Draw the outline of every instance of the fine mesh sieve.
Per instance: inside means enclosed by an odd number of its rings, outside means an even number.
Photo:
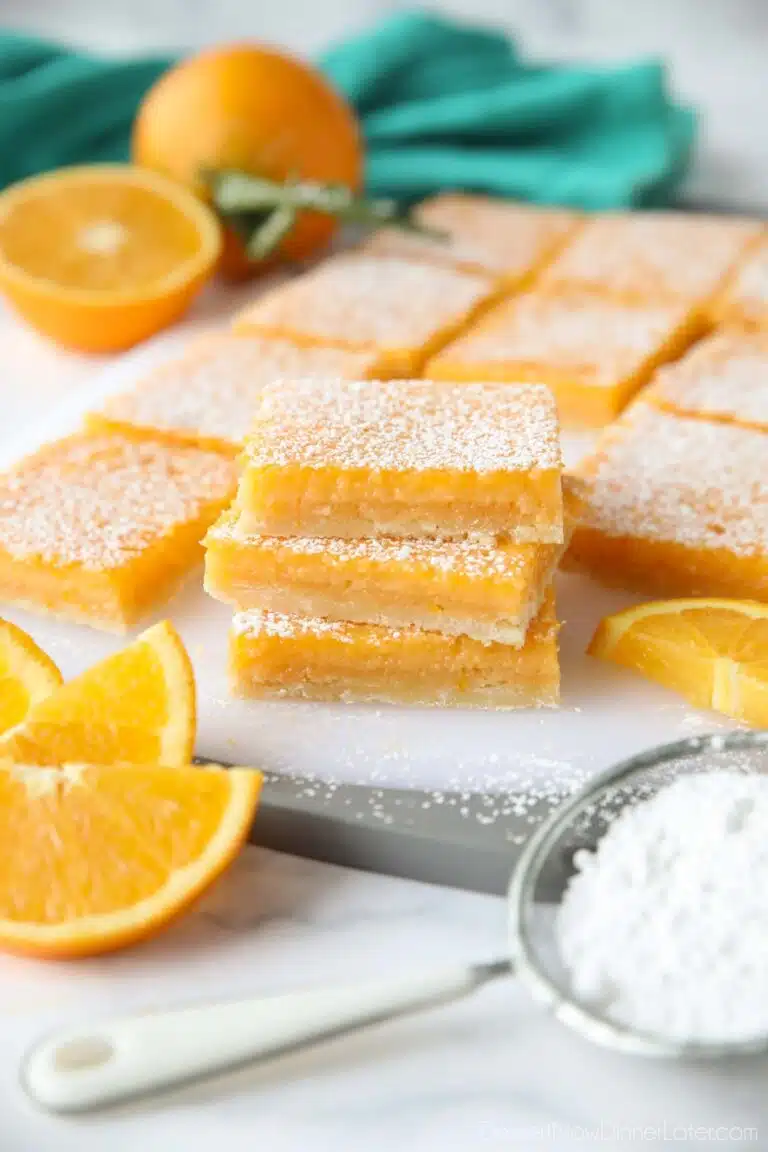
[[[582,849],[593,850],[617,815],[628,806],[648,799],[682,776],[715,772],[768,773],[768,732],[737,732],[726,735],[699,736],[650,750],[616,766],[590,781],[581,791],[562,803],[535,833],[524,848],[509,887],[510,964],[515,973],[558,1019],[596,1043],[641,1055],[713,1058],[758,1052],[768,1048],[768,1037],[710,1043],[672,1039],[662,1034],[643,1033],[601,1014],[594,1004],[582,1002],[575,995],[556,943],[554,907],[559,903],[574,871],[574,855]]]
[[[60,1112],[85,1111],[193,1080],[237,1065],[294,1050],[331,1036],[459,998],[498,977],[513,974],[563,1023],[595,1043],[644,1056],[714,1058],[760,1052],[768,1048],[768,1036],[706,1043],[677,1040],[663,1034],[644,1033],[620,1023],[576,996],[559,953],[555,933],[556,909],[574,872],[575,853],[595,848],[611,823],[628,806],[648,799],[683,775],[717,771],[768,773],[768,732],[738,732],[727,735],[698,736],[643,753],[606,771],[557,808],[526,844],[511,880],[508,895],[509,957],[488,963],[334,989],[216,1004],[125,1018],[63,1032],[40,1043],[28,1054],[21,1071],[25,1090],[39,1105]]]

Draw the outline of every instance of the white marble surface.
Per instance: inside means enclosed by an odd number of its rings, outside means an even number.
[[[52,1118],[33,1111],[16,1085],[17,1064],[30,1042],[51,1028],[137,1008],[174,1005],[213,997],[264,994],[403,971],[406,965],[429,966],[499,956],[504,946],[503,901],[360,874],[250,849],[203,906],[156,942],[110,959],[52,967],[14,959],[0,959],[0,1011],[4,1027],[0,1058],[0,1146],[4,1152],[131,1152],[139,1148],[170,1152],[252,1152],[253,1148],[277,1152],[389,1152],[394,1149],[529,1152],[544,1149],[694,1148],[717,1143],[734,1149],[765,1147],[768,1119],[765,1091],[768,1060],[722,1068],[647,1063],[594,1049],[545,1016],[511,981],[487,988],[470,1000],[345,1038],[261,1068],[244,1069],[209,1083],[90,1118]]]
[[[63,1120],[38,1113],[26,1100],[17,1083],[19,1062],[30,1043],[54,1028],[138,1009],[176,1006],[213,997],[277,993],[301,987],[373,977],[407,969],[498,957],[505,947],[503,901],[358,873],[248,848],[230,874],[197,910],[153,943],[103,960],[57,965],[0,957],[0,1152],[178,1152],[253,1152],[353,1152],[397,1149],[526,1152],[542,1149],[696,1148],[718,1144],[736,1149],[768,1146],[767,1059],[721,1067],[647,1063],[594,1049],[549,1019],[511,980],[486,989],[468,1001],[343,1039],[260,1069],[246,1069],[208,1084],[96,1117]],[[57,353],[0,312],[3,364],[0,380],[0,436],[15,437],[25,422],[83,385],[102,361]]]

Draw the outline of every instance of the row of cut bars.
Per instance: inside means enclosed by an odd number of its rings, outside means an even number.
[[[604,214],[585,218],[559,211],[534,210],[471,197],[447,196],[430,202],[420,210],[423,222],[454,235],[450,244],[380,232],[356,254],[337,257],[247,308],[236,321],[237,330],[286,337],[299,344],[367,350],[376,356],[375,376],[386,377],[422,375],[439,380],[534,382],[547,384],[554,391],[564,426],[600,426],[613,420],[661,364],[675,359],[724,317],[749,322],[748,287],[765,278],[768,250],[765,226],[757,221],[663,213]]]
[[[768,249],[758,226],[742,221],[690,220],[672,215],[596,217],[584,223],[578,214],[453,195],[429,202],[421,210],[425,220],[454,234],[449,244],[406,243],[408,260],[389,255],[404,239],[382,233],[367,245],[367,255],[326,262],[329,289],[308,295],[325,301],[318,324],[331,332],[328,343],[287,326],[288,339],[258,336],[251,309],[238,323],[247,339],[221,332],[191,343],[187,354],[89,417],[87,433],[47,446],[0,479],[0,598],[112,630],[127,630],[200,559],[199,538],[229,499],[235,479],[218,454],[237,455],[264,383],[281,376],[375,377],[403,362],[430,365],[440,374],[440,350],[458,333],[458,346],[476,314],[492,333],[509,309],[520,314],[530,376],[553,384],[563,412],[579,424],[603,420],[642,382],[648,366],[637,370],[637,359],[656,362],[677,353],[698,326],[705,295],[708,312],[753,324],[766,320]],[[579,253],[590,267],[589,247],[615,251],[613,270],[602,265],[601,280],[588,291],[599,307],[587,324],[583,296],[580,316],[553,302],[534,282],[552,280],[558,300],[563,272]],[[643,292],[653,300],[683,299],[699,310],[679,323],[667,345],[658,325],[640,339]],[[489,361],[478,375],[524,374],[507,355]],[[624,336],[618,335],[624,313],[609,312],[630,306]],[[361,303],[362,315],[349,310],[349,293]],[[722,268],[736,266],[726,287]],[[600,242],[607,228],[614,236],[610,246]],[[636,281],[629,295],[620,276]],[[347,283],[347,296],[329,290]],[[508,294],[532,287],[515,301]]]
[[[729,597],[768,600],[768,332],[722,329],[692,350],[683,360],[662,370],[616,423],[604,433],[594,454],[578,468],[584,499],[583,519],[576,531],[566,562],[569,567],[584,570],[605,583],[651,595]]]
[[[416,238],[378,233],[361,254],[330,259],[313,272],[257,301],[236,319],[235,329],[258,343],[240,347],[225,334],[196,344],[182,361],[108,404],[93,422],[140,434],[157,434],[234,452],[241,445],[262,384],[282,376],[369,378],[427,373],[440,379],[534,381],[553,387],[565,425],[595,425],[612,420],[659,364],[675,359],[712,324],[714,315],[734,314],[738,285],[768,252],[761,226],[748,221],[682,217],[674,214],[598,216],[583,222],[575,213],[537,209],[474,197],[446,196],[427,203],[421,211],[426,223],[452,231],[452,242],[438,246]],[[588,280],[587,268],[600,269],[602,280]],[[612,261],[596,260],[601,250],[613,253]]]

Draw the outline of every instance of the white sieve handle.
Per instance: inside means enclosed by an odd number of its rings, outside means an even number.
[[[248,1061],[262,1059],[309,1045],[317,1040],[457,999],[510,970],[507,961],[357,985],[120,1018],[88,1028],[69,1029],[43,1041],[28,1054],[22,1069],[22,1081],[29,1095],[37,1104],[56,1112],[86,1111],[201,1078]]]

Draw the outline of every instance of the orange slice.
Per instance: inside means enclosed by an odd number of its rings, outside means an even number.
[[[192,759],[195,734],[195,693],[192,667],[182,641],[170,623],[161,622],[143,633],[131,644],[60,687],[32,707],[23,722],[0,739],[0,757],[41,765],[81,762],[108,765],[115,762],[142,764],[186,765]]]
[[[683,599],[647,603],[605,618],[598,627],[589,647],[590,654],[631,669],[679,693],[697,707],[714,710],[756,726],[768,726],[768,605],[755,602],[721,599]]]
[[[65,345],[87,351],[110,351],[127,348],[161,329],[181,316],[217,263],[222,242],[217,217],[192,192],[154,172],[126,165],[96,165],[64,169],[20,182],[0,195],[0,286],[23,317],[40,332]]]
[[[257,770],[136,765],[40,767],[1,761],[0,766],[0,948],[54,958],[94,955],[150,937],[200,895],[233,859],[248,832],[257,804],[262,778]]]
[[[0,735],[22,722],[30,709],[57,689],[62,683],[61,673],[53,662],[24,631],[9,622],[0,619]]]

